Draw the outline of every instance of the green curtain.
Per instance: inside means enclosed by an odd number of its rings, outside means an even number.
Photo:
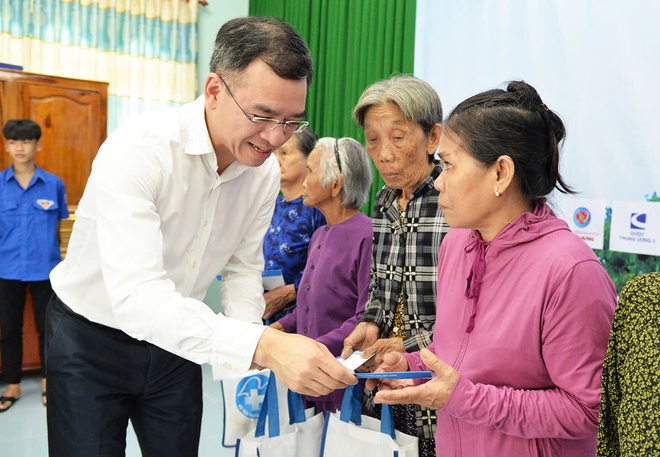
[[[310,125],[319,136],[352,137],[364,144],[364,135],[352,118],[352,110],[363,90],[372,83],[398,73],[413,74],[416,0],[250,0],[249,11],[250,16],[270,16],[280,18],[290,23],[308,43],[314,62],[314,76],[307,103]],[[384,183],[374,167],[374,181],[369,199],[362,209],[368,215],[373,214],[373,203],[376,193]]]

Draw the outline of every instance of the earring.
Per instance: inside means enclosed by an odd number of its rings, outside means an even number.
[[[501,193],[500,195],[499,189],[498,191],[497,189],[495,193],[496,197],[500,197]]]

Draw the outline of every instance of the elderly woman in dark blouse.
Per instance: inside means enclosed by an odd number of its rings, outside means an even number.
[[[400,75],[373,84],[365,89],[353,112],[355,121],[364,131],[366,139],[366,150],[386,183],[376,197],[373,219],[374,237],[371,286],[365,312],[359,324],[346,340],[342,355],[345,359],[354,350],[362,349],[365,356],[377,351],[377,355],[367,363],[367,368],[373,371],[382,361],[383,355],[388,352],[415,352],[430,345],[434,328],[438,253],[441,241],[449,228],[438,206],[438,191],[432,186],[441,169],[435,153],[441,136],[442,108],[438,95],[429,84],[413,76]],[[397,405],[394,411],[396,429],[420,437],[420,457],[435,455],[434,435],[436,420],[436,411],[414,405]]]

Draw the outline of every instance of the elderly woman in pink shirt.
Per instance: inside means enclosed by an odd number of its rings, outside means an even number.
[[[566,133],[561,119],[547,107],[533,87],[521,81],[509,83],[506,89],[489,90],[460,102],[445,122],[439,151],[444,167],[434,186],[440,191],[438,203],[452,229],[440,247],[436,324],[432,345],[418,353],[387,355],[378,371],[431,370],[433,378],[426,382],[382,382],[375,402],[392,404],[415,403],[438,409],[436,448],[437,456],[583,457],[596,455],[597,430],[602,366],[616,301],[615,287],[591,249],[558,218],[545,201],[554,188],[564,193],[574,193],[559,174],[559,147]],[[369,380],[367,388],[375,388],[379,381]]]

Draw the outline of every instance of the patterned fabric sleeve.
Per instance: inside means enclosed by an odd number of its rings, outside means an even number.
[[[432,341],[432,337],[434,330],[434,326],[432,326],[427,330],[423,330],[416,334],[404,339],[403,343],[407,353],[419,351],[424,348],[428,347]]]
[[[384,328],[384,314],[380,300],[375,297],[378,294],[377,279],[375,272],[375,263],[372,255],[371,266],[371,275],[370,286],[367,304],[366,303],[365,311],[360,322],[372,322],[377,324],[380,330],[380,336],[384,335],[386,328]]]
[[[598,457],[660,456],[660,272],[640,275],[628,282],[621,292],[614,318],[613,325],[603,367],[601,407],[598,430]]]

